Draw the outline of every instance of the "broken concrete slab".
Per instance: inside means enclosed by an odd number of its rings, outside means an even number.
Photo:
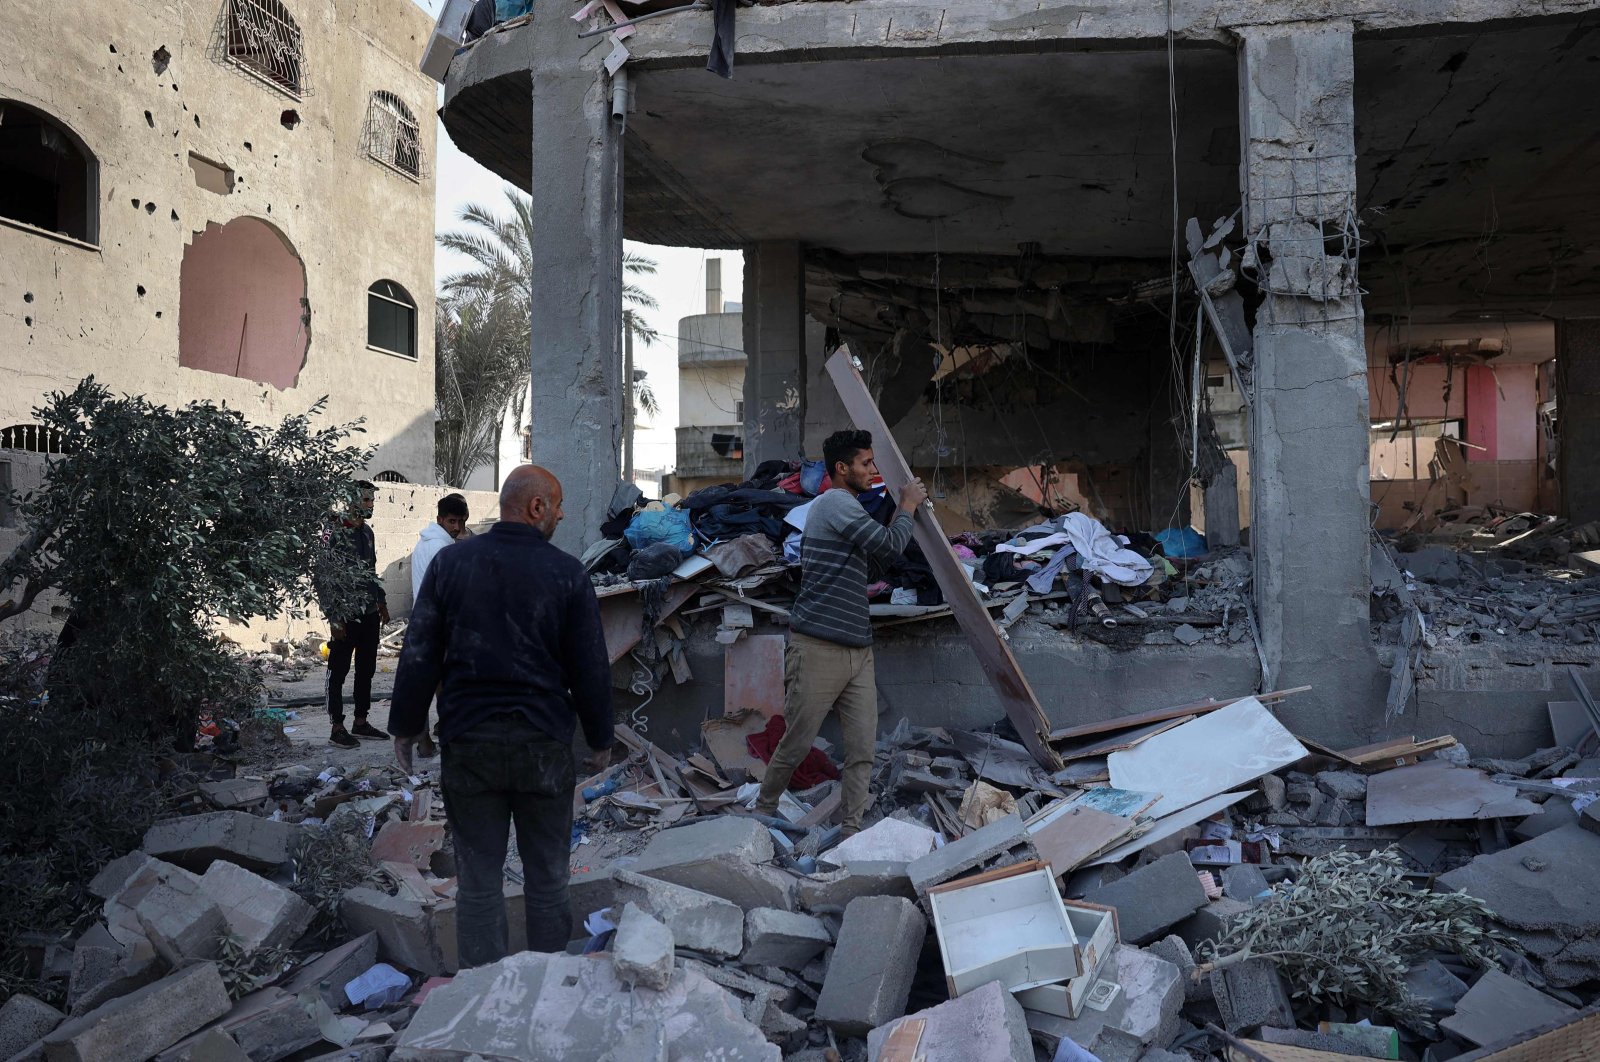
[[[138,872],[157,860],[146,852],[136,850],[109,862],[96,874],[87,887],[90,894],[102,900],[107,900],[119,893]]]
[[[1174,927],[1173,931],[1187,943],[1191,949],[1197,949],[1205,942],[1219,939],[1226,931],[1232,920],[1247,912],[1252,904],[1224,896],[1219,899],[1210,901]]]
[[[922,826],[894,818],[885,818],[872,826],[845,840],[821,856],[822,860],[839,867],[847,867],[854,862],[910,862],[932,852],[937,846],[938,833]]]
[[[388,895],[371,887],[357,887],[346,892],[340,900],[339,911],[344,924],[353,934],[376,933],[379,943],[379,954],[385,961],[431,976],[449,972],[430,912],[416,901]]]
[[[1336,799],[1351,801],[1357,801],[1365,799],[1368,787],[1367,777],[1352,771],[1325,771],[1316,776],[1315,783],[1322,792]]]
[[[674,944],[672,932],[662,923],[633,904],[625,904],[612,943],[612,957],[617,974],[624,982],[660,991],[668,987],[674,971]]]
[[[1132,871],[1124,877],[1101,888],[1089,891],[1084,897],[1085,901],[1117,908],[1120,937],[1130,943],[1143,944],[1154,940],[1207,904],[1207,898],[1194,867],[1184,853],[1174,852]]]
[[[201,891],[220,908],[230,932],[237,938],[247,955],[263,948],[288,947],[305,932],[315,912],[309,904],[294,892],[230,862],[219,860],[210,865],[200,880]]]
[[[868,1058],[882,1058],[884,1047],[900,1028],[915,1020],[923,1022],[919,1037],[907,1030],[916,1044],[915,1052],[898,1057],[915,1057],[925,1062],[1032,1062],[1034,1057],[1023,1007],[997,980],[954,999],[876,1028],[868,1034]]]
[[[616,904],[633,904],[663,922],[672,934],[676,947],[704,953],[720,958],[737,958],[744,949],[745,912],[731,901],[679,885],[619,869],[612,878]]]
[[[1240,864],[1222,868],[1221,874],[1224,896],[1247,903],[1270,888],[1260,868],[1252,864]]]
[[[793,1008],[799,997],[793,986],[772,981],[739,968],[709,964],[690,958],[684,958],[679,961],[683,969],[696,971],[713,983],[731,992],[748,1020],[770,1034],[770,1029],[784,1023],[774,1015]]]
[[[816,1018],[841,1035],[866,1036],[871,1030],[903,1014],[928,927],[926,918],[917,906],[901,897],[861,897],[848,904],[824,985],[816,1006]]]
[[[368,932],[329,951],[294,972],[281,986],[288,994],[296,996],[313,991],[317,992],[330,1009],[336,1012],[351,1004],[344,990],[349,982],[372,967],[377,962],[378,938],[376,933]]]
[[[1577,1010],[1497,970],[1487,970],[1459,1001],[1453,1015],[1440,1021],[1441,1028],[1470,1043],[1481,1046],[1509,1039],[1517,1034],[1576,1015]]]
[[[176,968],[188,960],[217,958],[220,954],[222,939],[228,927],[223,911],[206,893],[197,880],[188,875],[174,875],[154,884],[139,897],[133,910],[144,935],[168,964]],[[119,895],[119,900],[134,890],[128,889]]]
[[[221,1032],[255,1062],[276,1062],[324,1039],[319,999],[314,992],[308,992],[309,1004],[282,988],[268,987],[246,994],[225,1015],[208,1028],[179,1042],[158,1056],[154,1062],[203,1062],[202,1050],[207,1036],[214,1032]]]
[[[1436,958],[1411,965],[1404,978],[1407,990],[1414,1000],[1436,1015],[1451,1013],[1468,990],[1466,983],[1456,976]]]
[[[999,856],[1021,849],[1027,859],[1036,855],[1030,836],[1020,815],[1010,814],[909,863],[907,873],[918,896],[925,896],[928,889],[980,867]]]
[[[1439,760],[1430,760],[1381,772],[1368,779],[1366,825],[1378,826],[1423,822],[1520,817],[1541,814],[1540,806],[1517,796],[1515,789],[1495,783],[1480,771]]]
[[[842,910],[852,900],[862,896],[891,895],[911,899],[916,897],[907,870],[909,863],[893,862],[862,861],[852,863],[846,869],[804,877],[795,885],[798,906],[810,911],[836,908]]]
[[[269,796],[268,786],[265,780],[252,778],[236,778],[198,783],[197,788],[201,796],[214,807],[223,810],[236,810],[252,808],[266,801]]]
[[[34,997],[23,993],[16,993],[0,1007],[0,1058],[9,1059],[45,1036],[67,1019],[65,1013]]]
[[[599,956],[581,957],[522,952],[493,964],[463,971],[450,983],[431,991],[400,1038],[391,1062],[453,1062],[476,1054],[506,1062],[596,1062],[628,1056],[617,1051],[636,1051],[640,1028],[658,1058],[687,1059],[716,1058],[734,1062],[778,1062],[782,1052],[742,1015],[732,995],[687,965],[664,992],[639,987],[630,991],[617,976],[612,963]]]
[[[774,909],[754,909],[746,915],[745,934],[746,945],[739,961],[746,966],[773,966],[795,971],[802,969],[834,941],[821,921],[808,915]]]
[[[746,910],[762,907],[792,910],[792,878],[769,864],[774,856],[773,839],[762,824],[736,815],[723,815],[686,826],[659,831],[628,870],[724,898]]]
[[[104,1062],[111,1059],[145,1059],[154,1056],[177,1041],[227,1013],[232,1004],[215,963],[201,961],[158,981],[111,1001],[82,1016],[68,1020],[44,1038],[46,1057],[52,1062]]]
[[[445,824],[435,822],[391,820],[382,827],[373,839],[371,853],[373,860],[380,863],[387,861],[407,863],[423,870],[428,869],[432,855],[443,847],[446,835]]]
[[[1294,1028],[1295,1020],[1282,974],[1269,960],[1253,958],[1214,971],[1209,975],[1210,985],[1225,1028],[1232,1033],[1250,1030],[1263,1025]]]
[[[210,813],[171,819],[156,823],[146,834],[141,848],[146,853],[197,873],[203,872],[214,860],[223,859],[256,871],[271,870],[288,860],[294,843],[301,835],[302,827],[236,811],[219,811]]]
[[[1542,814],[1532,815],[1518,822],[1512,830],[1513,837],[1520,841],[1525,841],[1579,821],[1579,817],[1572,809],[1572,805],[1567,799],[1553,798],[1542,804]]]
[[[1568,988],[1600,975],[1600,891],[1592,886],[1600,877],[1600,839],[1577,825],[1570,825],[1498,852],[1479,856],[1465,866],[1441,875],[1437,881],[1443,886],[1465,892],[1480,899],[1542,965],[1542,971],[1553,987]]]

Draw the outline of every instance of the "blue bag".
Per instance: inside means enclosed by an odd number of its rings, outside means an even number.
[[[678,509],[652,510],[647,509],[636,514],[624,532],[625,540],[637,551],[657,543],[671,544],[686,556],[694,551],[694,542],[689,513]]]

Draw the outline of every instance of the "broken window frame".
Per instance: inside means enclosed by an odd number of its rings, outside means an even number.
[[[34,222],[0,213],[0,224],[26,232],[92,250],[98,250],[99,204],[99,159],[79,135],[57,117],[38,107],[10,98],[0,97],[0,125],[4,124],[6,112],[15,111],[37,120],[43,131],[49,132],[64,142],[65,147],[75,152],[83,167],[82,212],[81,232],[47,228]],[[10,185],[12,178],[5,171],[0,171],[0,179]],[[56,187],[59,201],[61,184],[58,180]]]
[[[361,149],[366,157],[407,179],[419,183],[427,174],[421,140],[421,127],[409,106],[394,93],[382,89],[370,93],[368,111],[362,134]]]
[[[1419,460],[1425,455],[1419,450],[1419,438],[1432,440],[1442,437],[1466,440],[1466,421],[1463,416],[1450,417],[1386,418],[1371,420],[1369,427],[1369,450],[1374,443],[1394,440],[1403,435],[1409,437],[1411,446],[1411,477],[1393,476],[1381,477],[1386,482],[1409,480],[1426,481],[1430,479],[1429,464],[1433,458],[1432,448],[1427,453],[1428,461]],[[1373,477],[1377,482],[1380,477]]]
[[[417,319],[418,309],[416,302],[405,288],[394,280],[380,279],[367,288],[367,345],[369,349],[414,362],[419,360]],[[410,349],[409,353],[382,345],[374,341],[373,327],[375,298],[381,303],[402,308],[407,311],[408,338]]]
[[[212,58],[298,101],[311,94],[304,45],[304,33],[283,0],[224,0],[211,47]]]

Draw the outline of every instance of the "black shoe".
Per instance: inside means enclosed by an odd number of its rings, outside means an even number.
[[[341,725],[332,729],[329,740],[330,744],[343,748],[355,748],[360,746],[360,741]]]
[[[375,728],[366,719],[360,719],[350,728],[350,732],[360,738],[383,740],[389,740],[389,735]]]

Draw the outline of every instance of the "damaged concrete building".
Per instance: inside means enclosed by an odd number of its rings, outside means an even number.
[[[620,55],[603,12],[575,22],[563,5],[500,26],[454,58],[442,118],[464,152],[549,204],[537,217],[533,449],[567,484],[567,547],[595,538],[616,478],[621,402],[617,341],[622,241],[744,249],[744,463],[817,456],[822,438],[847,420],[822,363],[839,346],[857,357],[901,448],[938,497],[947,526],[1017,526],[1015,485],[1034,481],[1032,501],[1080,498],[1109,525],[1149,530],[1209,522],[1214,545],[1242,531],[1249,547],[1254,637],[1123,649],[1012,630],[1013,649],[1054,722],[1070,722],[1222,690],[1313,686],[1282,711],[1295,732],[1350,745],[1381,735],[1396,649],[1375,636],[1371,533],[1421,512],[1435,438],[1460,436],[1483,500],[1527,509],[1540,502],[1576,523],[1600,516],[1600,494],[1584,443],[1600,420],[1592,404],[1600,287],[1588,132],[1600,82],[1595,4],[1217,2],[1078,4],[767,0],[739,9],[720,39],[705,11],[669,13],[624,28]],[[1515,660],[1488,643],[1419,677],[1405,729],[1460,734],[1485,754],[1545,744],[1545,704],[1560,662],[1587,663],[1593,651],[1566,642]],[[953,630],[880,640],[879,674],[889,715],[968,726],[995,715],[985,683]],[[1404,448],[1416,495],[1373,488],[1395,473]],[[734,54],[731,79],[706,72],[712,47]],[[1559,394],[1559,452],[1540,440]]]
[[[260,421],[303,411],[325,394],[330,422],[365,419],[366,439],[378,446],[370,472],[388,481],[433,482],[433,335],[434,85],[415,66],[430,22],[409,0],[310,4],[294,0],[225,0],[174,6],[121,1],[97,4],[81,23],[64,17],[60,5],[26,0],[8,5],[0,36],[7,59],[0,67],[0,467],[12,469],[11,487],[30,488],[52,443],[30,414],[46,395],[91,375],[114,390],[175,404],[199,398],[221,401]]]

